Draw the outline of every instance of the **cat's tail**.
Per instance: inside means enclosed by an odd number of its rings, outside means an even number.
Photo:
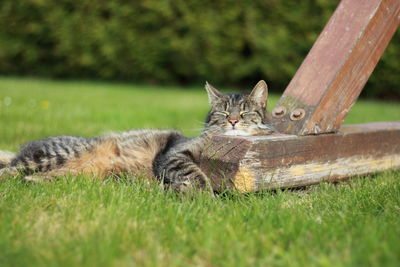
[[[16,155],[15,153],[8,151],[0,151],[0,169],[5,167],[10,164],[12,160]]]

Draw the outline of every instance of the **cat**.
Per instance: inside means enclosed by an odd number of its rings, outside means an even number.
[[[171,188],[176,191],[184,192],[194,188],[212,190],[208,178],[199,167],[199,161],[203,147],[216,135],[266,135],[275,131],[269,122],[266,107],[268,90],[267,85],[264,81],[259,81],[250,94],[223,94],[207,82],[205,86],[211,108],[206,117],[204,130],[200,136],[193,138],[187,138],[177,130],[134,130],[118,133],[113,133],[97,137],[89,138],[70,136],[60,136],[50,137],[22,145],[18,154],[0,152],[0,177],[23,174],[26,181],[44,181],[51,180],[58,176],[83,174],[103,178],[113,175],[127,174],[136,175],[146,175],[157,179],[163,182],[166,188]]]

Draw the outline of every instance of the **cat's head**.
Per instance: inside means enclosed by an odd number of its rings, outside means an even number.
[[[212,128],[218,128],[223,135],[263,135],[272,133],[274,130],[267,120],[266,104],[268,92],[268,87],[264,80],[259,81],[250,94],[224,94],[219,91],[208,83],[207,82],[205,87],[207,91],[211,109],[208,114],[206,120],[206,130]]]

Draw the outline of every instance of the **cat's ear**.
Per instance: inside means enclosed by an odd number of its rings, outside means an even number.
[[[208,94],[209,104],[212,105],[218,100],[223,98],[225,96],[210,84],[207,82],[206,81],[205,88]]]
[[[264,80],[260,80],[255,86],[250,94],[250,98],[259,105],[264,108],[266,107],[266,103],[268,95],[268,87],[265,81]]]

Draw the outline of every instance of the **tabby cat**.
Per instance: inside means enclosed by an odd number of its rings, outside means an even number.
[[[223,94],[206,82],[206,87],[211,108],[206,118],[204,132],[199,136],[191,139],[174,130],[132,130],[120,133],[114,133],[98,137],[89,138],[70,136],[56,136],[28,143],[22,146],[18,154],[0,152],[0,176],[23,174],[26,181],[41,181],[50,180],[57,176],[70,174],[75,175],[80,174],[91,175],[102,178],[112,175],[118,175],[123,173],[135,175],[144,174],[162,180],[165,185],[177,191],[185,191],[192,187],[205,189],[209,186],[208,179],[198,165],[202,149],[213,135],[263,135],[271,133],[273,129],[268,122],[266,110],[267,84],[263,81],[259,81],[250,94]]]

